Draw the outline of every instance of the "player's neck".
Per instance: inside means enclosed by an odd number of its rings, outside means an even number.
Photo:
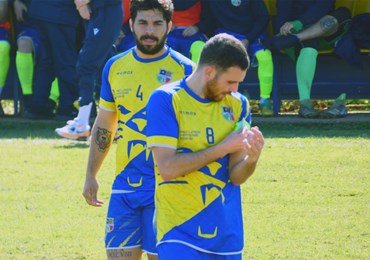
[[[201,98],[205,98],[205,95],[203,89],[204,84],[204,80],[201,74],[195,72],[189,76],[186,80],[186,83],[189,88],[198,96]]]
[[[142,52],[136,47],[135,46],[135,51],[138,57],[142,58],[143,59],[151,59],[159,57],[164,54],[167,50],[167,48],[165,45],[160,51],[154,54],[146,54]]]

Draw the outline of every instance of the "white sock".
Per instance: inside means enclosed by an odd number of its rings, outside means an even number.
[[[78,122],[84,126],[85,128],[88,124],[89,126],[90,111],[91,113],[92,102],[87,105],[79,107],[79,112],[77,118]]]

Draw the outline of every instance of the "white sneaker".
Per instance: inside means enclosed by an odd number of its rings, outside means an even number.
[[[70,120],[68,121],[66,126],[59,128],[55,129],[55,132],[60,136],[64,138],[75,140],[82,139],[87,139],[90,135],[90,126],[88,125],[85,126],[81,124],[77,121],[77,118],[73,119],[75,120]]]

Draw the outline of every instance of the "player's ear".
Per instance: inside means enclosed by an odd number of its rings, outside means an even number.
[[[133,22],[131,17],[129,20],[129,23],[131,32],[133,32]]]
[[[169,21],[167,30],[167,34],[169,34],[171,31],[173,25],[172,21]]]
[[[210,65],[207,65],[203,68],[205,80],[210,80],[214,79],[214,78],[216,75],[216,69],[215,67]]]

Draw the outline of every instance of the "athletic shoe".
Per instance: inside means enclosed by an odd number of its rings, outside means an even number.
[[[323,118],[341,118],[346,116],[347,114],[347,110],[345,106],[346,105],[340,104],[338,105],[334,105],[327,109],[320,112],[320,117]]]
[[[300,106],[299,113],[298,113],[300,117],[307,118],[318,118],[320,114],[319,111],[315,110],[312,105],[304,104],[301,103]]]
[[[346,116],[348,112],[346,108],[346,95],[347,94],[343,93],[337,98],[336,97],[334,104],[329,108],[325,110],[321,111],[320,116],[322,118],[339,118],[344,117]]]
[[[90,135],[90,125],[84,126],[77,121],[77,118],[73,119],[75,120],[70,120],[68,121],[66,126],[59,128],[55,129],[55,132],[61,137],[73,140],[86,140]]]
[[[260,105],[261,115],[265,117],[270,117],[274,115],[274,114],[271,102],[268,98],[267,100],[264,100],[266,101],[260,103]]]

